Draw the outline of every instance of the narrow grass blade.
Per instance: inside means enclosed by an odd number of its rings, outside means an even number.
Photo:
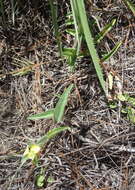
[[[132,12],[135,17],[135,5],[129,0],[123,0],[127,6]]]
[[[84,34],[88,48],[94,64],[96,71],[98,77],[102,88],[103,88],[103,89],[105,93],[105,81],[104,81],[102,69],[99,63],[100,63],[100,60],[97,52],[95,47],[94,40],[92,36],[92,34],[90,30],[86,14],[84,2],[83,0],[79,0],[75,1],[77,2],[78,9],[80,17],[81,23],[84,33]]]
[[[5,15],[4,2],[3,0],[0,0],[0,12],[2,16],[2,20],[3,24],[2,22],[4,28],[5,26],[6,28],[6,20]]]
[[[70,130],[70,127],[66,126],[60,126],[62,127],[55,128],[51,130],[45,135],[38,140],[36,144],[40,146],[40,147],[44,146],[47,142],[53,138],[58,134],[66,130]]]
[[[12,14],[11,18],[12,16],[12,22],[14,26],[15,24],[15,16],[19,13],[18,10],[18,1],[14,0],[10,0],[11,4],[11,16]]]
[[[57,42],[60,55],[61,57],[62,55],[62,49],[61,38],[58,25],[57,16],[57,6],[53,3],[56,3],[52,0],[49,0],[50,6],[51,7],[52,21],[54,27],[55,37],[56,35],[56,40]]]
[[[56,105],[54,112],[54,120],[57,122],[61,122],[64,114],[65,107],[67,103],[68,99],[68,97],[73,87],[73,84],[71,84],[63,93],[60,98],[57,104]]]
[[[80,42],[79,41],[79,35],[80,29],[78,25],[79,17],[76,3],[76,0],[70,0],[70,1],[72,12],[74,23],[75,30],[76,34],[76,38],[79,45]]]
[[[95,38],[95,42],[98,43],[103,39],[106,34],[110,31],[115,24],[116,23],[116,19],[113,19],[112,21],[103,28]]]
[[[80,18],[77,4],[77,0],[70,0],[70,1],[72,12],[74,22],[75,32],[76,32],[75,37],[75,43],[74,47],[77,49],[76,54],[77,57],[79,54],[82,41],[82,37],[83,33],[82,28],[80,21]]]
[[[106,55],[101,59],[101,62],[107,61],[111,56],[115,54],[120,46],[121,46],[122,42],[121,40],[120,42],[118,42],[112,50]]]
[[[52,118],[53,120],[54,114],[54,109],[52,109],[48,110],[48,111],[37,114],[27,117],[28,120],[35,120],[44,119],[48,119]]]

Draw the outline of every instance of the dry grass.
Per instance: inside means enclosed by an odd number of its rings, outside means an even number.
[[[66,132],[60,135],[47,144],[42,154],[39,167],[34,168],[31,163],[27,163],[17,174],[12,185],[12,190],[33,190],[38,189],[35,185],[35,178],[41,168],[44,168],[46,181],[44,187],[39,189],[56,190],[126,190],[134,190],[135,177],[134,175],[135,169],[134,147],[135,133],[134,124],[128,122],[125,117],[116,110],[110,110],[107,104],[106,98],[99,87],[99,83],[93,67],[90,62],[88,57],[78,60],[75,73],[69,73],[65,62],[58,57],[57,48],[53,34],[52,27],[50,23],[49,12],[47,1],[41,2],[39,10],[34,9],[28,1],[29,6],[17,15],[15,27],[13,26],[9,16],[7,28],[0,26],[0,46],[2,47],[0,53],[0,74],[5,76],[0,81],[0,138],[1,142],[0,147],[0,189],[6,189],[12,176],[20,164],[20,159],[28,141],[39,137],[45,133],[51,128],[56,127],[51,121],[41,120],[34,122],[26,120],[27,116],[33,113],[37,113],[53,107],[57,100],[55,94],[59,94],[73,81],[76,85],[76,89],[72,94],[66,111],[64,123],[72,127],[73,132]],[[130,12],[120,0],[115,2],[108,1],[99,1],[94,7],[88,3],[88,14],[96,16],[101,15],[100,22],[101,26],[114,17],[118,18],[116,27],[109,34],[102,45],[104,49],[108,49],[117,40],[124,39],[124,42],[119,51],[107,64],[119,73],[123,81],[124,90],[134,96],[135,94],[135,55],[135,33],[134,18]],[[14,65],[14,58],[30,60],[34,64],[41,64],[32,71],[23,76],[12,76],[12,74],[6,74],[14,71],[18,69],[18,65]],[[67,2],[61,0],[62,6],[60,9],[60,24],[64,23],[64,14],[68,6]],[[48,177],[53,177],[54,182],[51,183],[47,182]],[[9,6],[7,2],[6,14],[9,14]],[[95,10],[100,7],[100,10]]]

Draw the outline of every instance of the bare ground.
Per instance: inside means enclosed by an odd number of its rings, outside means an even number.
[[[28,1],[23,8],[18,14],[15,19],[15,25],[12,24],[10,12],[10,5],[5,1],[7,21],[7,26],[0,25],[0,44],[1,48],[0,53],[0,75],[0,142],[0,189],[4,190],[8,189],[10,181],[20,164],[21,157],[29,141],[40,137],[52,128],[57,127],[51,120],[40,120],[35,122],[26,120],[29,115],[42,112],[55,106],[58,99],[56,95],[60,94],[71,82],[75,84],[75,88],[70,97],[63,123],[73,128],[72,132],[64,132],[49,142],[42,152],[39,166],[35,167],[29,162],[18,171],[10,188],[12,190],[33,190],[37,189],[58,190],[134,190],[135,178],[135,160],[134,156],[135,148],[135,125],[128,121],[124,115],[120,114],[118,109],[112,111],[109,107],[105,96],[101,89],[94,69],[89,57],[77,60],[75,72],[71,73],[68,69],[65,60],[60,59],[58,55],[58,51],[51,23],[49,7],[47,1],[40,2],[37,8],[32,7],[31,3]],[[134,17],[130,11],[125,6],[122,1],[111,1],[95,1],[93,6],[88,3],[87,8],[89,16],[100,16],[100,23],[101,27],[113,18],[117,18],[117,24],[98,48],[106,50],[120,40],[124,40],[123,44],[113,58],[106,63],[120,75],[123,82],[123,87],[124,91],[135,97],[135,39],[135,34]],[[65,15],[70,5],[65,1],[61,1],[59,9],[59,13],[61,29],[62,32],[65,27],[64,23],[65,19]],[[13,72],[24,67],[24,59],[31,61],[33,65],[29,72],[22,76],[17,74],[15,77]],[[43,188],[38,188],[35,184],[36,176],[40,174],[41,168],[44,170],[45,182]],[[66,35],[63,35],[63,43],[71,45]],[[47,182],[50,177],[54,180],[51,182]],[[23,62],[18,61],[23,59]]]

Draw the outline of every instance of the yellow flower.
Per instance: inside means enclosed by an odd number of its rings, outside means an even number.
[[[23,157],[26,157],[24,158],[33,160],[38,156],[36,155],[40,152],[41,148],[39,145],[35,144],[31,144],[29,147],[28,145],[23,155]]]

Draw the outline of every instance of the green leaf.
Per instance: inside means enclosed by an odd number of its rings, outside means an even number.
[[[77,56],[77,49],[73,48],[64,48],[63,51],[63,56],[65,56],[67,60],[67,64],[71,67],[70,68],[72,72],[72,69],[75,65],[76,60]]]
[[[124,95],[122,94],[118,94],[117,96],[118,100],[122,101],[122,102],[126,101],[126,99]]]
[[[58,134],[66,130],[70,130],[70,127],[66,126],[61,127],[55,128],[51,130],[46,134],[38,140],[37,139],[37,144],[42,147],[43,146],[45,146],[43,145],[47,143],[47,142]]]
[[[70,12],[66,15],[67,19],[65,21],[65,25],[68,26],[70,26],[74,24],[73,17],[73,16],[72,12]]]
[[[54,116],[54,109],[52,109],[48,110],[48,111],[37,114],[27,117],[28,120],[35,120],[44,119],[48,119],[52,118],[53,120]]]
[[[104,81],[102,69],[100,65],[100,61],[97,51],[95,47],[94,40],[92,36],[92,32],[90,30],[87,18],[85,9],[84,0],[78,0],[76,1],[77,5],[79,14],[82,28],[83,28],[85,38],[89,51],[90,54],[93,62],[94,64],[95,69],[100,82],[102,89],[103,87],[104,92],[106,92],[105,87],[105,81]]]
[[[71,35],[74,36],[75,36],[76,32],[75,29],[66,29],[66,32]]]
[[[123,0],[127,6],[132,12],[134,15],[135,17],[135,5],[129,0]]]
[[[116,103],[114,102],[110,102],[109,105],[110,108],[113,109],[114,109],[118,107]]]
[[[36,179],[36,186],[39,187],[43,187],[45,182],[45,176],[42,174],[41,174],[37,176]]]
[[[130,122],[131,121],[133,123],[135,123],[135,109],[130,107],[126,108],[128,109],[127,116]]]
[[[116,23],[116,19],[113,19],[112,21],[103,28],[95,38],[95,42],[98,43],[103,39],[106,34],[110,31],[115,24]]]
[[[47,180],[48,183],[52,183],[56,181],[55,180],[53,177],[49,176]]]
[[[69,57],[70,56],[74,56],[75,53],[76,55],[76,49],[74,48],[63,48],[63,56]]]
[[[64,113],[65,107],[67,103],[68,99],[68,97],[73,87],[73,84],[71,84],[63,93],[59,99],[58,103],[57,103],[55,108],[54,111],[54,119],[57,123],[62,121],[62,120]]]
[[[122,42],[121,40],[120,42],[118,42],[112,50],[106,55],[101,59],[101,63],[102,62],[106,61],[115,54],[120,46],[121,46]]]
[[[121,113],[127,114],[128,113],[128,109],[126,108],[122,108],[121,111]]]
[[[74,22],[72,18],[71,19],[67,19],[65,22],[66,26],[70,26],[74,24]]]
[[[70,127],[65,126],[61,127],[55,128],[51,130],[46,134],[42,137],[37,140],[37,142],[29,144],[28,146],[27,144],[27,147],[22,157],[21,163],[23,164],[28,160],[32,160],[32,162],[36,165],[37,165],[39,156],[39,154],[44,145],[50,140],[54,137],[61,132],[66,130],[70,130]]]
[[[135,98],[133,97],[128,96],[130,95],[125,95],[126,100],[131,106],[135,106]]]

